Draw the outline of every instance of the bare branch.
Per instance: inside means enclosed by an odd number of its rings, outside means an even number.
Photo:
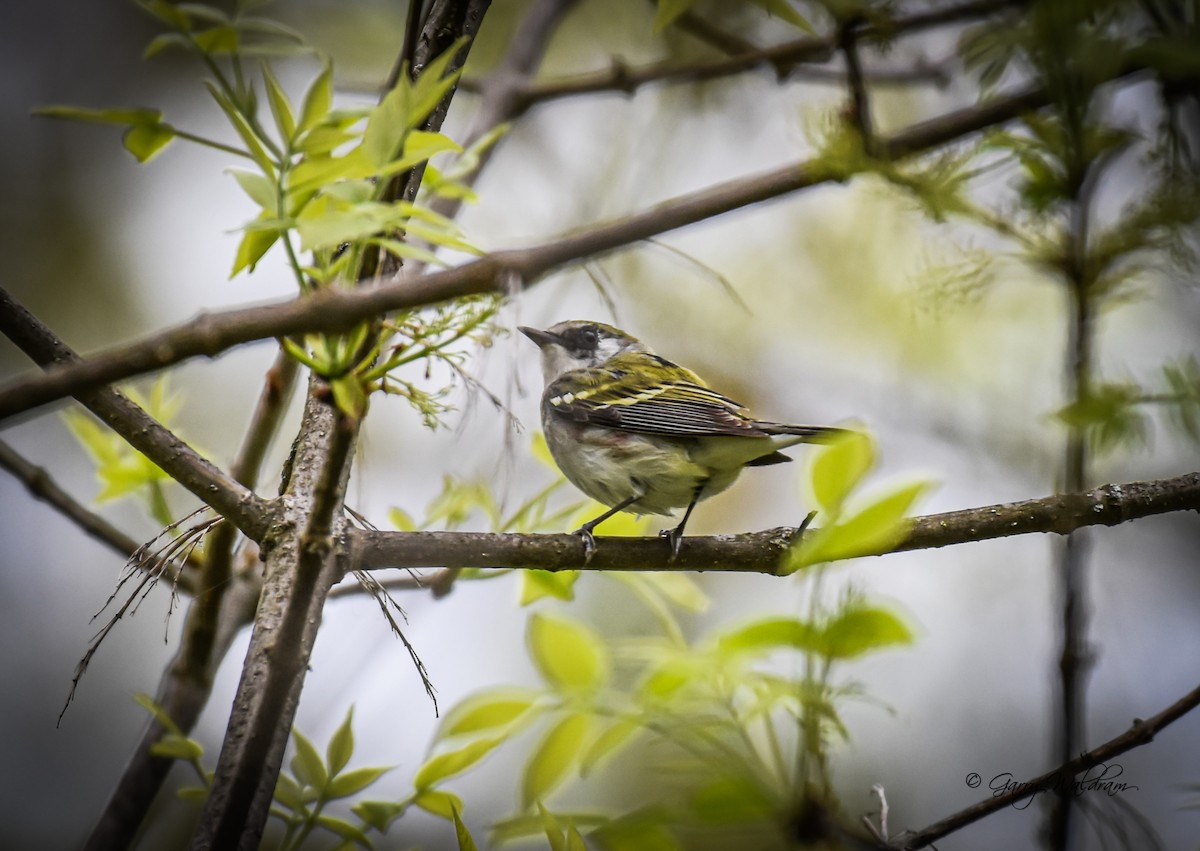
[[[211,506],[249,536],[256,539],[264,534],[269,523],[268,504],[208,461],[119,392],[101,387],[107,382],[79,382],[54,398],[72,394],[95,415],[202,501]],[[0,287],[0,330],[45,370],[44,378],[87,365],[91,360],[81,360],[39,320],[18,303],[6,290]]]
[[[339,508],[347,480],[356,426],[310,390],[288,489],[283,501],[286,522],[294,531],[264,545],[266,577],[246,658],[208,800],[192,843],[192,849],[257,849],[299,698],[328,589],[349,568],[334,543],[343,531]]]
[[[521,535],[500,533],[351,531],[356,567],[364,569],[431,567],[479,567],[645,571],[670,570],[751,572],[775,575],[795,535],[795,528],[782,527],[738,535],[684,537],[678,557],[671,561],[668,548],[659,537],[601,537],[593,558],[587,563],[579,536],[568,534]],[[1186,510],[1200,510],[1200,475],[1200,471],[1169,479],[1106,485],[1085,493],[1059,495],[914,518],[910,535],[890,552],[919,550],[1032,533],[1066,534],[1086,526],[1112,526],[1148,516]]]
[[[45,469],[31,463],[22,457],[6,443],[0,440],[0,466],[8,470],[16,478],[23,483],[34,497],[48,504],[90,536],[106,545],[125,560],[140,548],[141,544],[115,527],[106,520],[83,506],[57,484]]]
[[[365,319],[391,311],[426,306],[469,295],[509,291],[506,282],[515,278],[528,284],[568,264],[735,210],[825,183],[834,179],[818,159],[798,162],[768,172],[726,182],[676,198],[636,214],[589,228],[533,248],[498,251],[464,265],[411,278],[401,275],[381,286],[351,290],[324,289],[288,302],[206,314],[133,343],[104,350],[86,360],[51,368],[45,375],[15,380],[0,390],[0,420],[49,402],[200,356],[211,357],[251,341],[294,334],[344,332]],[[1044,106],[1048,98],[1042,89],[1029,89],[1014,95],[931,119],[897,134],[877,139],[880,157],[899,158],[927,151]]]
[[[764,65],[771,65],[780,73],[793,73],[801,63],[828,61],[840,46],[839,35],[835,33],[824,37],[807,37],[764,48],[753,48],[717,59],[687,63],[670,60],[632,68],[616,60],[608,69],[558,79],[532,83],[523,89],[524,109],[547,100],[603,92],[623,92],[629,94],[646,85],[669,82],[701,82],[743,73]],[[975,0],[957,5],[928,10],[897,18],[886,28],[865,25],[856,36],[861,39],[878,41],[991,14],[1013,6],[1023,5],[1028,0]]]
[[[1014,786],[1012,791],[986,799],[919,831],[902,835],[888,847],[908,851],[929,846],[935,841],[1008,806],[1044,791],[1070,790],[1073,778],[1090,768],[1103,764],[1125,752],[1150,743],[1159,732],[1200,705],[1200,686],[1148,720],[1135,719],[1126,732],[1040,776]]]

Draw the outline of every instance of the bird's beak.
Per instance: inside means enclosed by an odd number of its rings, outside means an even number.
[[[518,330],[540,347],[550,344],[560,344],[561,340],[558,336],[547,331],[525,326],[519,326]]]

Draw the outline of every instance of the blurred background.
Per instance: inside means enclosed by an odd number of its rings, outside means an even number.
[[[791,422],[865,424],[880,442],[876,485],[927,477],[939,483],[918,508],[928,513],[1046,495],[1054,490],[1065,431],[1048,415],[1061,405],[1066,300],[1058,285],[1010,259],[973,233],[932,221],[882,182],[861,178],[735,212],[660,239],[554,276],[513,300],[500,316],[505,328],[592,317],[625,328],[767,418]],[[169,53],[145,63],[137,57],[157,29],[130,3],[67,2],[0,6],[0,185],[0,246],[6,288],[80,352],[94,351],[210,310],[290,296],[292,279],[278,256],[269,254],[255,275],[228,280],[240,224],[255,214],[218,153],[177,143],[145,167],[120,148],[118,130],[30,117],[38,105],[159,106],[179,128],[224,132],[191,58]],[[964,782],[967,774],[1031,776],[1047,768],[1059,640],[1051,538],[1028,536],[847,563],[829,575],[893,605],[919,632],[913,648],[881,654],[846,670],[879,702],[848,705],[850,744],[835,751],[834,778],[850,816],[872,810],[871,783],[887,787],[893,830],[921,827],[982,797]],[[131,695],[155,692],[183,618],[164,620],[169,594],[160,588],[116,628],[94,659],[60,728],[54,724],[121,561],[0,474],[0,765],[0,818],[7,848],[77,848],[103,806],[147,718]],[[782,84],[767,68],[708,83],[664,86],[550,103],[529,113],[508,136],[478,186],[482,201],[460,217],[471,240],[488,249],[516,246],[647,207],[681,193],[802,159],[813,151],[810,131],[844,96],[836,84],[802,78]],[[1087,742],[1101,743],[1194,688],[1200,632],[1197,516],[1173,514],[1091,532],[1089,639],[1097,657],[1088,685]],[[481,395],[459,392],[447,428],[429,432],[399,399],[375,402],[360,447],[349,503],[384,528],[393,505],[419,518],[448,475],[484,481],[510,507],[553,480],[530,453],[542,383],[534,347],[518,335],[500,336],[468,368],[517,415],[520,429]],[[296,725],[322,744],[354,704],[359,764],[397,765],[370,797],[403,795],[437,724],[413,667],[367,597],[330,602]],[[426,663],[444,708],[483,686],[537,681],[524,649],[525,619],[513,578],[458,586],[445,600],[407,594],[408,634]],[[406,9],[396,2],[287,0],[267,9],[333,56],[344,102],[365,102],[394,61]],[[1101,318],[1098,355],[1105,375],[1150,378],[1165,361],[1199,351],[1200,300],[1194,288],[1155,279],[1139,300]],[[231,459],[275,347],[263,343],[173,371],[182,435],[222,465]],[[542,68],[547,76],[603,68],[617,55],[631,63],[706,53],[684,34],[654,34],[649,3],[584,1],[565,19]],[[1187,717],[1121,760],[1129,803],[1156,826],[1168,848],[1196,848],[1199,717]],[[730,533],[798,523],[805,516],[798,463],[750,471],[731,491],[698,507],[690,533]],[[803,579],[705,574],[698,580],[716,604],[686,623],[695,636],[766,613],[799,611]],[[58,408],[7,423],[2,437],[86,502],[99,491],[91,463],[64,425]],[[1174,476],[1197,468],[1197,450],[1155,422],[1147,448],[1123,449],[1096,462],[1095,484]],[[875,118],[884,132],[974,101],[977,87],[951,69],[946,83],[874,89]],[[520,744],[449,785],[464,796],[475,836],[516,808]],[[601,576],[584,576],[573,604],[542,601],[615,636],[646,628],[647,617]],[[938,844],[943,849],[1004,849],[1034,844],[1042,802],[992,817]],[[245,635],[229,654],[196,733],[215,762],[245,646]],[[495,2],[471,56],[470,74],[494,65],[528,2]],[[898,69],[953,56],[954,28],[902,40],[868,67]],[[450,847],[445,823],[416,814],[394,831],[394,847]],[[135,502],[104,503],[97,510],[141,540],[158,533]],[[1114,106],[1153,134],[1154,91],[1132,86]],[[1134,172],[1110,179],[1101,206],[1116,210],[1141,188]],[[303,58],[279,65],[284,84],[298,97],[317,67]],[[621,792],[600,782],[566,789],[564,800],[600,804]],[[260,490],[270,496],[299,415],[293,411]],[[189,825],[169,818],[144,839],[143,848],[170,847]],[[0,372],[6,380],[30,368],[20,351],[0,340]],[[760,43],[789,37],[782,23],[746,14]],[[458,138],[476,99],[458,94],[445,130]],[[189,496],[171,493],[178,515],[192,508]],[[966,273],[979,274],[979,288],[956,287]],[[636,756],[620,764],[641,783]],[[175,815],[196,805],[159,801]]]

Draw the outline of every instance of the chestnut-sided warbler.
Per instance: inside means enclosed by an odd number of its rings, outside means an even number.
[[[666,515],[686,505],[683,519],[674,529],[660,533],[670,540],[672,557],[677,557],[683,530],[697,502],[730,488],[743,467],[774,464],[792,460],[778,450],[803,442],[820,442],[833,439],[844,430],[830,427],[791,425],[755,419],[741,404],[708,388],[696,374],[660,356],[634,337],[609,325],[587,321],[565,321],[544,330],[519,327],[541,350],[546,385],[541,404],[541,420],[550,452],[569,482],[610,509],[578,528],[589,560],[596,546],[591,530],[617,512]]]

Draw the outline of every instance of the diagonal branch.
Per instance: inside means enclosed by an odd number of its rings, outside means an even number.
[[[121,393],[101,386],[104,382],[84,382],[77,384],[58,396],[73,395],[95,415],[202,501],[212,507],[250,537],[256,539],[264,534],[269,523],[267,503],[205,459]],[[0,331],[47,371],[46,377],[84,366],[92,361],[82,360],[40,321],[22,306],[4,289],[0,287]]]
[[[678,557],[672,560],[668,549],[658,537],[600,537],[593,559],[586,561],[579,537],[571,534],[520,535],[497,533],[351,531],[357,568],[365,569],[431,567],[488,567],[546,569],[650,571],[665,570],[752,572],[776,576],[797,530],[783,527],[744,534],[684,537]],[[889,552],[927,549],[1033,533],[1067,534],[1076,529],[1097,525],[1113,526],[1144,517],[1185,510],[1200,511],[1200,471],[1169,479],[1106,485],[1085,493],[1067,494],[917,517],[907,538]]]
[[[215,357],[226,350],[256,340],[302,333],[347,331],[359,322],[381,313],[426,306],[469,295],[508,291],[513,278],[528,285],[563,266],[735,210],[835,180],[819,159],[802,161],[760,174],[733,180],[675,198],[642,212],[589,228],[532,248],[498,251],[464,265],[412,278],[401,276],[381,286],[352,290],[324,289],[288,302],[206,314],[133,343],[111,348],[82,361],[55,367],[44,375],[15,380],[0,390],[0,420],[71,395],[200,356]],[[894,135],[876,139],[880,156],[894,159],[922,153],[1044,106],[1048,97],[1042,89],[1028,89],[1014,95],[933,118]]]
[[[541,101],[605,92],[622,92],[629,94],[646,85],[671,82],[703,82],[743,73],[768,64],[781,73],[791,73],[799,63],[827,62],[840,47],[839,34],[821,37],[806,37],[763,48],[745,45],[746,49],[721,58],[682,64],[673,59],[632,68],[616,61],[610,68],[556,79],[530,83],[521,91],[522,111]],[[926,10],[895,18],[888,26],[863,26],[857,38],[876,42],[894,39],[898,36],[988,15],[1010,7],[1023,5],[1029,0],[973,0],[964,3]]]
[[[116,553],[127,559],[142,545],[118,529],[102,517],[86,508],[58,485],[45,469],[35,465],[24,458],[6,443],[0,440],[0,466],[9,471],[18,481],[22,482],[34,497],[47,503],[93,538],[105,544]]]
[[[1198,687],[1150,719],[1135,719],[1127,731],[1090,751],[1083,753],[1054,769],[1024,783],[1015,784],[1011,791],[984,800],[919,831],[903,834],[885,847],[905,851],[932,846],[933,842],[1006,807],[1045,791],[1075,793],[1072,781],[1080,773],[1107,762],[1125,752],[1150,743],[1160,731],[1200,706],[1200,687]]]

